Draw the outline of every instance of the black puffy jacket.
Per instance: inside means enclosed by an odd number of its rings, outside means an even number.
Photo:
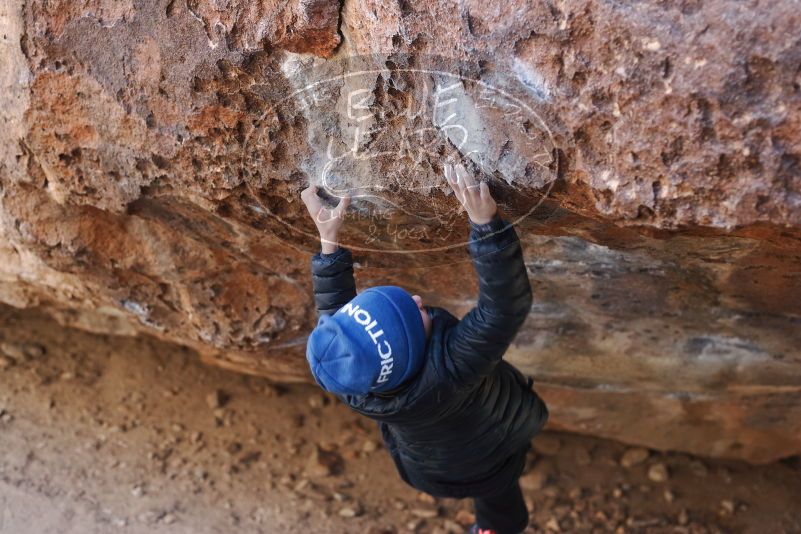
[[[546,406],[531,388],[531,382],[502,357],[530,310],[532,295],[519,241],[512,226],[498,218],[485,225],[471,225],[470,252],[478,275],[480,291],[477,305],[460,321],[444,309],[431,307],[432,329],[426,348],[426,362],[418,374],[392,395],[371,394],[341,397],[352,409],[378,422],[386,445],[403,479],[418,489],[439,497],[481,497],[499,492],[521,475],[531,438],[541,429],[548,417]],[[344,248],[331,255],[316,255],[312,261],[315,299],[319,314],[332,314],[356,295],[351,254]]]

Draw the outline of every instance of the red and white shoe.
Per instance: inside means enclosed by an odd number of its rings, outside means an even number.
[[[471,528],[469,532],[469,534],[497,534],[497,531],[496,531],[489,529],[483,529],[479,528],[477,524],[474,524]]]

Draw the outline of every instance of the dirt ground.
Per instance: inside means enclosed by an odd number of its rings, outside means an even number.
[[[0,307],[0,482],[0,532],[12,534],[42,533],[79,534],[115,532],[146,533],[460,533],[473,521],[468,501],[434,500],[403,485],[381,445],[376,428],[310,386],[277,387],[262,379],[234,374],[199,364],[196,354],[146,338],[135,339],[98,336],[63,328],[38,312]],[[619,443],[571,435],[548,433],[537,439],[524,484],[532,515],[530,532],[741,532],[764,533],[801,532],[801,468],[797,459],[763,467],[627,448]]]

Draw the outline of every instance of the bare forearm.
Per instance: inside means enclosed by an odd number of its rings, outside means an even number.
[[[333,239],[329,238],[325,238],[321,237],[321,250],[322,254],[332,254],[336,252],[339,248],[338,240],[336,236],[334,236]]]

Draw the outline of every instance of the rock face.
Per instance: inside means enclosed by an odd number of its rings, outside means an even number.
[[[41,306],[68,325],[125,335],[150,334],[195,348],[208,362],[285,381],[308,380],[302,349],[315,321],[307,261],[317,245],[297,195],[311,180],[335,197],[346,190],[356,197],[345,243],[357,252],[359,285],[397,283],[459,314],[472,306],[476,287],[464,250],[465,224],[440,177],[443,160],[460,160],[489,183],[524,241],[536,303],[508,358],[532,376],[551,408],[553,426],[652,447],[765,462],[801,452],[801,40],[801,14],[794,2],[618,2],[591,0],[446,3],[302,0],[287,3],[195,0],[59,1],[31,0],[0,6],[0,259],[0,300],[19,307]]]

